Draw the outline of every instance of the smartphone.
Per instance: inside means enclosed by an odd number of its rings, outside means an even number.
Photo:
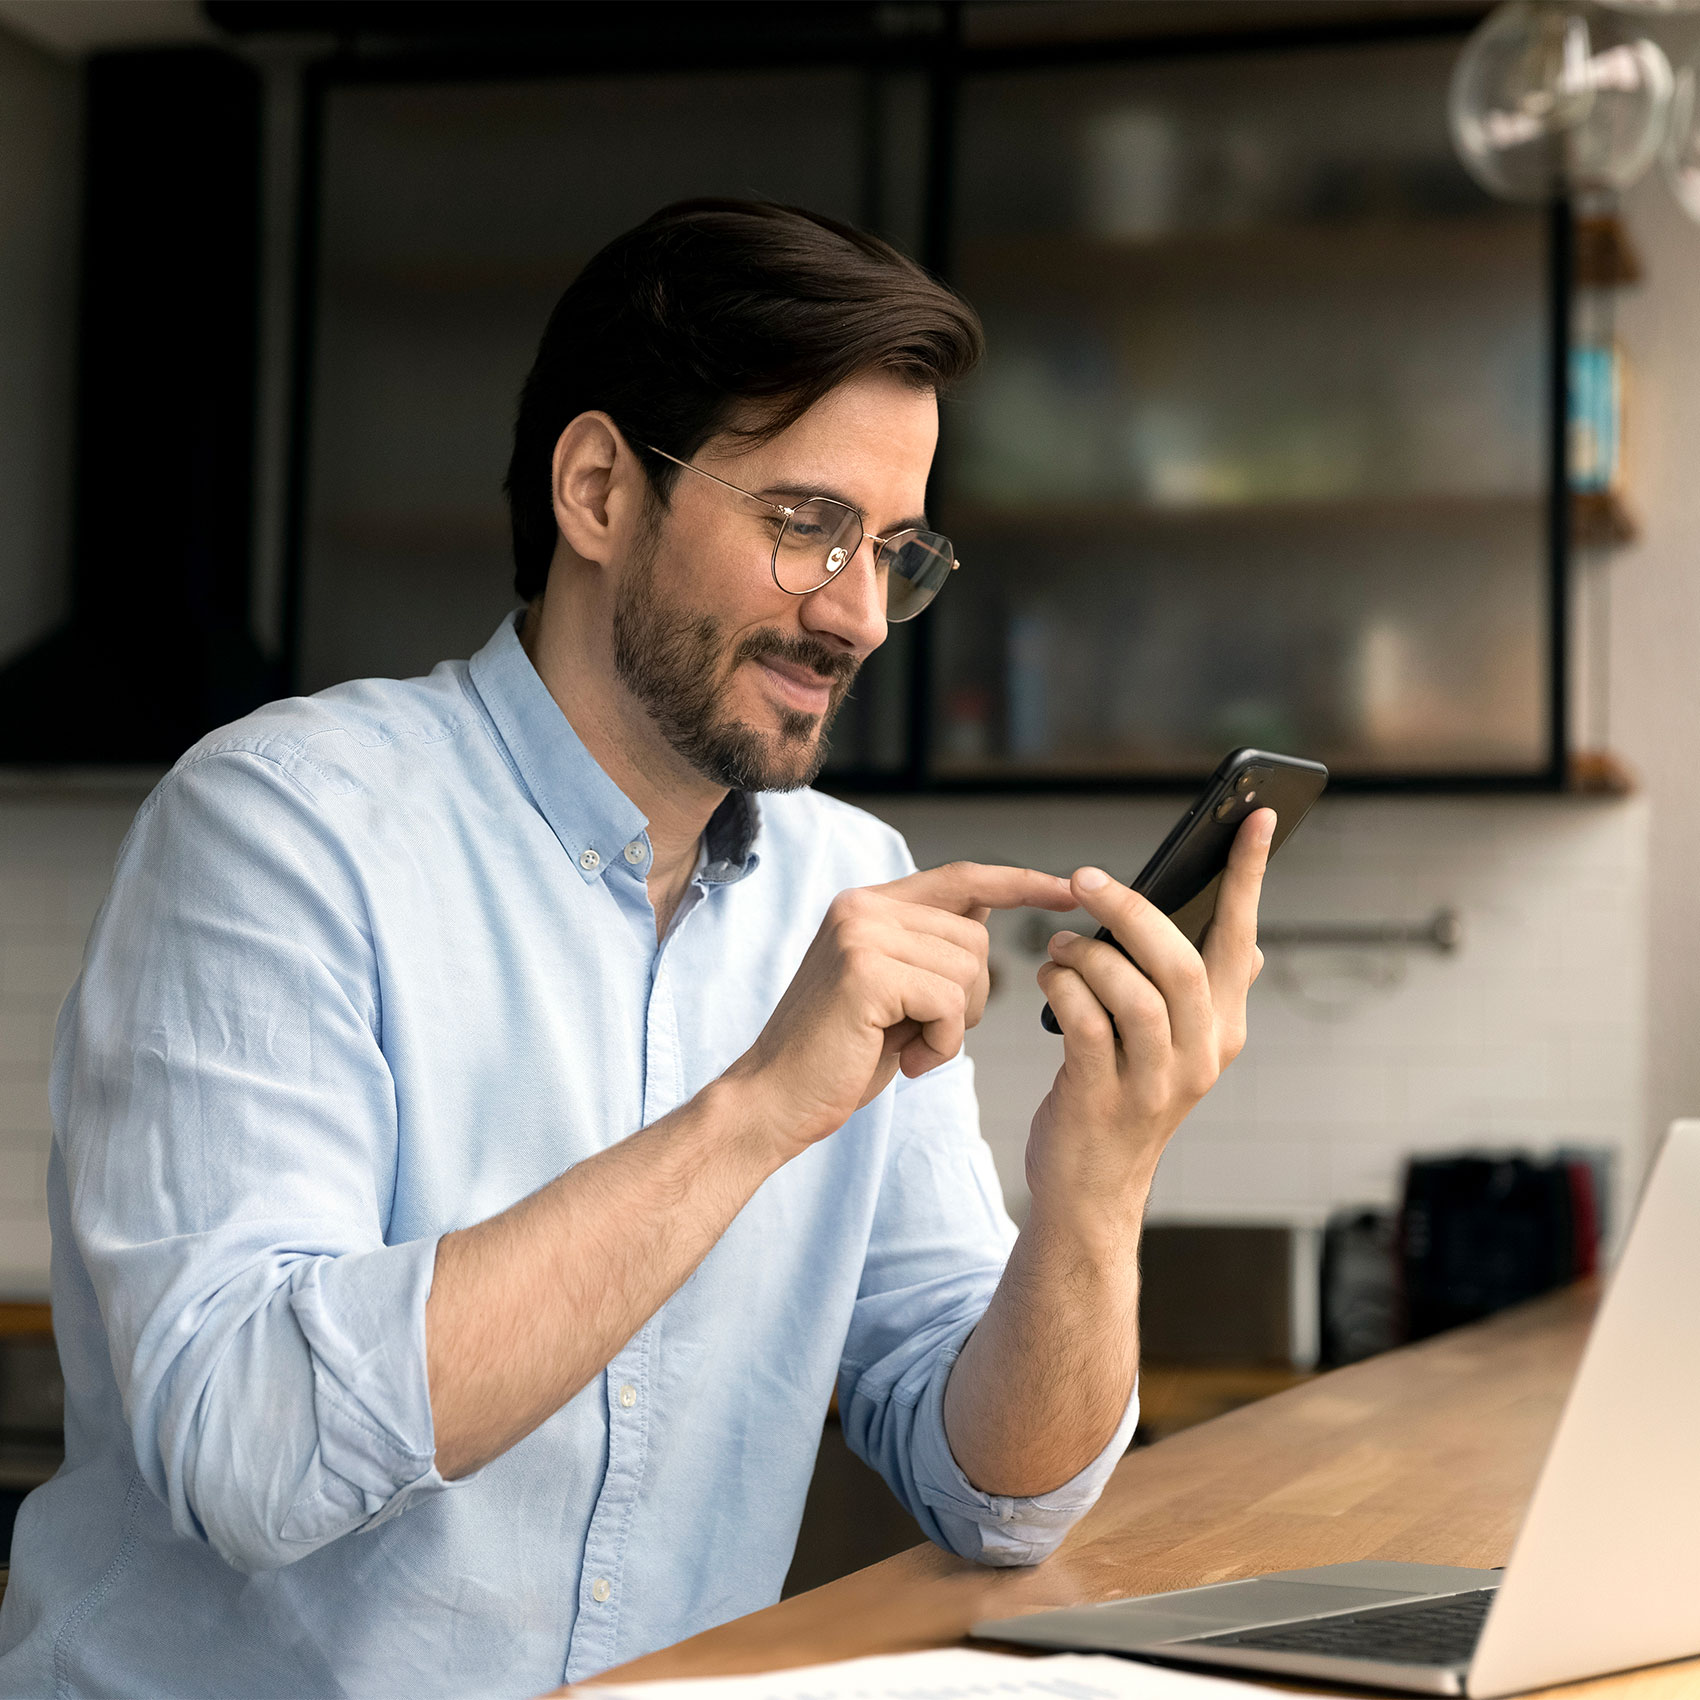
[[[1132,883],[1132,888],[1162,909],[1193,944],[1200,945],[1214,915],[1218,892],[1234,837],[1244,819],[1258,808],[1274,807],[1277,821],[1269,852],[1272,858],[1324,790],[1329,776],[1325,765],[1311,760],[1252,749],[1239,749],[1226,756],[1194,803],[1179,820]],[[1048,1002],[1041,1015],[1043,1028],[1060,1036],[1060,1028]],[[1105,927],[1095,936],[1129,954]]]

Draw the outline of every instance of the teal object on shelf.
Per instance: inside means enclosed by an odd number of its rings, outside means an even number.
[[[1599,492],[1614,488],[1620,471],[1622,380],[1621,356],[1616,346],[1595,344],[1574,347],[1569,355],[1569,474],[1572,489],[1581,492]]]

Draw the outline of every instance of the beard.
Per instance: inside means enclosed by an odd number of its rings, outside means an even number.
[[[710,614],[698,614],[668,602],[659,589],[655,569],[659,546],[658,527],[646,537],[619,593],[613,616],[614,661],[618,677],[650,714],[674,751],[712,783],[734,791],[784,791],[810,785],[819,775],[828,751],[828,733],[861,664],[856,659],[807,637],[792,637],[772,629],[755,631],[733,644],[725,637],[722,622]],[[765,732],[736,719],[725,703],[739,667],[768,657],[810,669],[831,684],[828,706],[820,715],[784,709],[776,732]]]

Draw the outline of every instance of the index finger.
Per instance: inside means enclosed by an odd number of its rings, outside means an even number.
[[[1066,912],[1078,907],[1067,879],[1034,870],[966,862],[955,862],[921,871],[875,889],[888,896],[965,915],[996,909],[1031,907]]]
[[[1243,994],[1250,987],[1256,942],[1258,905],[1276,819],[1275,810],[1262,807],[1246,818],[1235,837],[1220,886],[1215,911],[1201,951],[1214,990]]]

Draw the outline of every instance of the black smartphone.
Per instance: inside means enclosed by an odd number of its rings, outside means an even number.
[[[1244,819],[1258,808],[1273,807],[1278,817],[1269,853],[1272,858],[1328,784],[1328,770],[1320,762],[1264,751],[1243,748],[1230,753],[1130,886],[1164,911],[1193,944],[1200,945],[1214,915],[1218,892],[1234,837]],[[1041,1015],[1043,1028],[1060,1036],[1060,1028],[1048,1002]],[[1095,935],[1129,954],[1105,927]]]

